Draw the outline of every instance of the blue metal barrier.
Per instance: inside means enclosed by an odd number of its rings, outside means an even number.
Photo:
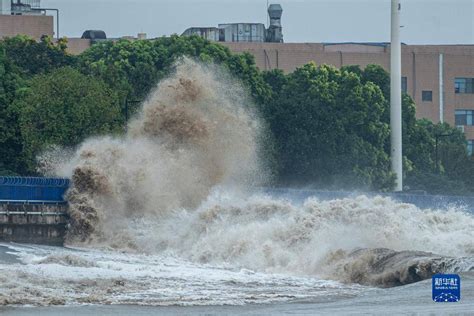
[[[0,177],[0,200],[7,201],[18,202],[22,201],[26,202],[53,203],[58,203],[65,202],[64,195],[69,186],[69,179],[61,178],[24,177],[10,177],[6,176],[4,177]]]

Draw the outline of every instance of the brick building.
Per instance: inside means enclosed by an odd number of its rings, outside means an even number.
[[[45,9],[41,9],[40,0],[0,0],[0,38],[9,37],[21,34],[27,35],[38,40],[44,35],[53,36],[54,34],[54,17],[46,15]]]
[[[11,37],[20,34],[24,34],[36,39],[40,39],[44,35],[53,36],[53,16],[41,15],[22,15],[18,16],[14,15],[0,15],[0,38]]]

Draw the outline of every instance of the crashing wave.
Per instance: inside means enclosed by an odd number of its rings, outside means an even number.
[[[421,210],[412,205],[397,203],[387,198],[365,196],[329,201],[309,199],[302,204],[249,192],[266,179],[258,144],[262,141],[262,131],[242,88],[227,76],[213,68],[185,59],[178,64],[174,73],[160,84],[145,102],[141,111],[129,124],[127,134],[121,137],[102,137],[85,141],[70,160],[57,166],[56,175],[72,177],[72,186],[68,194],[71,222],[67,238],[67,244],[85,244],[152,253],[170,253],[195,262],[223,264],[266,272],[316,276],[385,287],[410,283],[427,278],[435,272],[472,270],[472,257],[474,253],[474,217],[455,208],[447,211]]]

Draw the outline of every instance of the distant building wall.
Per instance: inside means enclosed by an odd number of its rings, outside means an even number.
[[[91,46],[91,40],[89,39],[75,38],[68,38],[67,49],[68,52],[72,54],[77,55],[81,53],[87,49]]]
[[[39,15],[0,15],[0,38],[16,36],[16,35],[21,34],[27,35],[33,38],[38,39],[45,35],[54,36],[53,16]]]

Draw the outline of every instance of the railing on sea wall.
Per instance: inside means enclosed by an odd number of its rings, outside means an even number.
[[[284,197],[294,201],[303,200],[312,196],[322,200],[338,199],[360,195],[374,196],[378,195],[388,197],[400,202],[413,204],[421,208],[428,208],[445,209],[453,206],[463,208],[468,211],[474,212],[474,197],[458,196],[451,196],[420,194],[404,193],[385,193],[363,192],[331,191],[304,189],[274,188],[263,188],[262,191],[274,196]],[[70,184],[70,180],[66,178],[21,177],[12,177],[0,176],[0,203],[3,204],[67,204],[64,196]]]
[[[11,242],[34,243],[57,245],[63,245],[69,218],[67,210],[68,205],[64,197],[70,183],[69,179],[25,177],[0,177],[0,242]],[[451,206],[460,207],[474,213],[474,197],[465,197],[430,195],[383,193],[372,193],[316,190],[277,188],[265,188],[258,190],[274,197],[286,198],[297,203],[311,197],[315,197],[321,200],[329,200],[353,197],[360,195],[374,196],[379,195],[388,197],[401,202],[410,203],[422,208],[428,208],[445,209]]]
[[[70,183],[69,179],[55,178],[29,177],[0,177],[0,242],[38,243],[40,244],[63,245],[68,221],[69,217],[67,211],[68,205],[64,197]]]
[[[54,178],[32,177],[18,177],[0,176],[0,202],[5,203],[37,203],[42,204],[49,203],[66,203],[64,196],[69,186],[70,180],[65,178]]]

